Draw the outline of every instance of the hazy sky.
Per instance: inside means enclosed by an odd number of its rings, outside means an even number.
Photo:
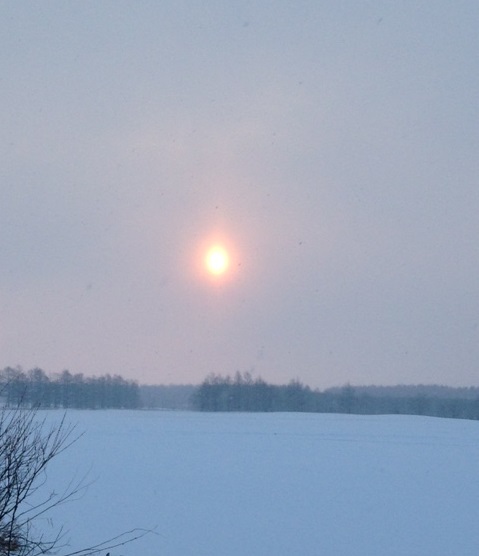
[[[0,366],[40,367],[49,372],[116,373],[148,383],[198,383],[210,372],[228,374],[244,370],[278,384],[296,377],[314,387],[351,384],[439,383],[457,385],[479,385],[479,3],[475,0],[193,1],[11,1],[0,3],[1,190],[0,195]],[[223,279],[209,279],[203,267],[204,248],[219,240],[230,252],[230,266]]]

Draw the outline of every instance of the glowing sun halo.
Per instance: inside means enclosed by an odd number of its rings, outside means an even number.
[[[229,264],[229,256],[227,251],[223,247],[219,246],[212,246],[207,252],[205,259],[206,267],[208,271],[211,275],[218,276],[222,275],[227,271]]]

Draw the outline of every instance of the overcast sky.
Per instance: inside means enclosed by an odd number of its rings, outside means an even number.
[[[1,180],[0,185],[0,366],[40,367],[48,372],[117,373],[144,383],[198,383],[210,372],[228,374],[245,370],[277,384],[297,378],[314,387],[350,384],[439,383],[453,385],[479,385],[479,3],[475,0],[406,0],[124,1],[40,2],[11,0],[0,3]],[[220,242],[229,250],[230,266],[222,278],[208,278],[202,259],[210,242]]]

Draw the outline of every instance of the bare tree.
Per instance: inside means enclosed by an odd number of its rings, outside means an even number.
[[[52,538],[48,538],[37,527],[38,519],[51,509],[73,499],[86,486],[82,483],[72,484],[62,493],[51,492],[42,498],[39,491],[46,481],[46,468],[50,462],[75,442],[80,436],[73,425],[66,422],[65,417],[57,424],[49,425],[45,419],[39,419],[36,411],[18,408],[0,410],[0,556],[36,556],[45,555],[62,548],[63,531],[60,529]],[[64,556],[86,556],[93,555],[130,542],[144,535],[147,531],[134,529],[107,541],[81,550],[64,554]]]

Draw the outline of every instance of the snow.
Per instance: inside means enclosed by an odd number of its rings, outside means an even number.
[[[272,414],[215,414],[188,412],[133,411],[70,411],[67,418],[85,434],[50,466],[49,479],[56,489],[87,474],[90,485],[81,498],[58,509],[53,516],[54,525],[66,525],[72,549],[95,543],[136,527],[156,530],[135,543],[110,551],[112,556],[289,556],[293,555],[350,556],[477,556],[479,552],[479,528],[476,521],[479,504],[479,422],[408,416],[362,416],[282,413]],[[58,413],[50,412],[47,419],[61,418]]]

